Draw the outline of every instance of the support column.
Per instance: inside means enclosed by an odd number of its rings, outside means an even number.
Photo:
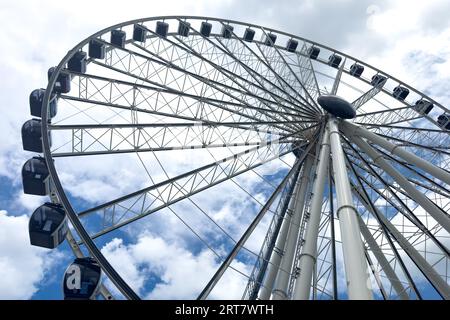
[[[290,277],[295,254],[300,230],[300,225],[305,205],[306,197],[311,171],[313,164],[313,157],[309,155],[305,161],[304,170],[300,182],[300,186],[296,191],[294,211],[292,219],[285,243],[284,247],[284,251],[281,262],[280,268],[277,275],[272,295],[272,300],[284,300],[288,298],[288,289]]]
[[[450,217],[446,214],[423,194],[419,191],[399,172],[386,161],[379,152],[372,147],[364,140],[357,136],[350,136],[349,139],[368,155],[375,163],[393,178],[406,192],[409,196],[432,216],[446,231],[450,233]]]
[[[312,194],[313,194],[310,209],[310,216],[306,227],[305,236],[305,240],[299,260],[299,266],[300,274],[296,281],[293,294],[293,300],[305,300],[309,299],[312,279],[317,253],[317,240],[322,209],[323,196],[328,164],[330,150],[329,133],[329,128],[327,127],[323,135],[316,172]]]
[[[409,297],[402,283],[386,258],[384,254],[373,237],[371,233],[360,216],[361,215],[357,215],[360,227],[361,233],[365,239],[370,249],[379,263],[382,269],[391,283],[398,296],[402,300],[409,300]]]
[[[272,238],[267,248],[267,251],[265,255],[263,265],[261,266],[255,281],[255,287],[253,288],[254,292],[250,293],[249,299],[254,300],[258,299],[263,300],[269,299],[279,265],[282,254],[282,250],[284,243],[280,236],[285,232],[282,225],[288,226],[292,215],[292,207],[295,200],[296,191],[298,188],[298,178],[301,172],[297,172],[293,178],[292,184],[289,188],[288,194],[284,200],[281,212],[272,235]]]
[[[280,264],[282,257],[287,235],[292,218],[292,213],[294,209],[295,203],[295,199],[297,195],[297,190],[299,189],[299,185],[298,180],[295,185],[295,188],[290,202],[277,238],[275,246],[270,257],[270,261],[267,268],[266,275],[258,295],[258,299],[263,300],[268,300],[272,291],[277,273],[278,272],[282,272],[285,270],[279,270]],[[305,172],[303,171],[302,178]],[[286,270],[285,272],[290,272]]]
[[[393,154],[398,156],[402,158],[409,163],[414,165],[437,178],[438,179],[450,185],[450,173],[436,166],[408,151],[380,136],[368,130],[361,126],[356,125],[349,122],[343,121],[340,126],[343,131],[348,136],[357,135],[365,138],[380,146],[388,151]]]
[[[334,178],[337,198],[337,214],[340,224],[344,262],[348,291],[349,300],[371,300],[373,297],[368,266],[365,257],[363,245],[360,234],[359,225],[357,218],[357,211],[353,204],[352,195],[342,147],[337,124],[337,118],[333,118],[329,119],[330,138]]]

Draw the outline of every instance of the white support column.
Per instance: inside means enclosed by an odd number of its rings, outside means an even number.
[[[414,165],[432,175],[438,179],[450,185],[450,173],[434,165],[397,145],[378,135],[372,132],[361,126],[346,121],[342,121],[340,125],[341,130],[345,133],[346,136],[350,136],[355,135],[363,137],[380,146],[388,151],[393,154],[398,156],[402,158],[409,163]]]
[[[289,205],[289,207],[286,213],[280,229],[279,233],[277,237],[276,243],[271,255],[264,280],[258,295],[258,299],[263,300],[268,300],[272,291],[277,273],[278,272],[283,272],[283,270],[279,270],[280,264],[282,257],[287,235],[292,218],[292,213],[294,209],[295,203],[295,198],[297,195],[297,191],[299,188],[299,183],[297,180]],[[302,178],[305,172],[303,171]]]
[[[352,136],[348,138],[368,155],[375,163],[393,178],[406,192],[409,196],[432,216],[447,232],[450,232],[450,217],[443,212],[429,199],[412,185],[407,179],[384,159],[381,154],[372,147],[364,140],[357,136]]]
[[[332,153],[333,172],[336,190],[337,200],[337,214],[340,224],[344,262],[348,292],[349,300],[369,300],[373,299],[370,278],[370,272],[365,257],[357,216],[357,211],[353,204],[352,195],[344,156],[340,138],[336,118],[331,118],[329,121],[331,149]]]
[[[317,255],[317,242],[322,206],[325,181],[327,176],[327,170],[328,166],[330,149],[329,134],[328,126],[323,135],[316,172],[312,194],[313,194],[310,209],[310,214],[305,233],[305,240],[299,260],[299,268],[300,272],[295,284],[293,295],[293,300],[305,300],[309,299],[313,273]]]
[[[393,269],[382,251],[373,237],[371,233],[362,219],[359,214],[357,215],[360,227],[361,233],[366,241],[371,251],[379,263],[382,269],[391,283],[393,288],[396,292],[398,296],[401,300],[409,300],[409,297],[402,283]]]
[[[364,197],[355,192],[356,195],[361,199],[361,203],[365,206],[367,210],[373,214],[374,216],[378,216],[381,222],[386,226],[387,230],[391,233],[398,243],[402,248],[409,256],[417,266],[426,276],[434,286],[446,300],[450,300],[450,287],[446,282],[436,271],[428,262],[409,242],[386,217],[377,210],[376,214],[369,205]]]
[[[272,300],[284,300],[288,298],[288,290],[290,275],[288,272],[292,270],[292,266],[294,259],[300,229],[300,225],[305,205],[307,191],[313,164],[313,156],[308,156],[305,161],[304,170],[300,182],[300,186],[296,191],[294,211],[291,224],[288,232],[280,267],[276,279],[272,295]]]

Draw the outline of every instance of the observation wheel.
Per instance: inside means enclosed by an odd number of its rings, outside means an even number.
[[[184,251],[195,257],[206,252],[214,258],[215,270],[204,270],[209,279],[201,280],[188,298],[224,298],[227,280],[239,278],[240,296],[229,297],[247,299],[397,299],[450,298],[449,278],[450,184],[450,111],[438,102],[381,70],[337,50],[291,34],[252,24],[206,17],[168,16],[129,21],[102,30],[79,43],[49,73],[48,88],[34,90],[30,96],[31,119],[24,124],[22,132],[24,150],[37,153],[23,166],[24,193],[50,197],[50,201],[35,210],[30,220],[30,240],[33,245],[54,248],[67,240],[76,257],[64,276],[64,294],[66,299],[120,298],[139,299],[139,292],[127,282],[100,249],[111,240],[133,241],[132,235],[145,230],[166,240],[184,244]],[[195,270],[181,264],[186,281]],[[148,281],[155,287],[164,280],[159,276]],[[107,277],[113,285],[108,287],[102,278]]]

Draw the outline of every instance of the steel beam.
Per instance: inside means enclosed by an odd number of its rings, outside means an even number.
[[[323,135],[316,172],[316,176],[312,192],[313,196],[311,201],[310,214],[305,233],[305,240],[298,264],[300,272],[299,276],[296,281],[293,293],[293,300],[305,300],[309,299],[311,286],[311,282],[316,261],[317,255],[317,242],[322,206],[325,182],[327,174],[328,161],[330,152],[330,141],[329,128],[326,128]]]
[[[349,136],[348,138],[369,156],[376,164],[390,175],[406,192],[410,197],[424,209],[448,232],[450,232],[450,219],[446,213],[445,213],[423,194],[419,191],[399,172],[385,160],[379,152],[378,152],[365,141],[357,136]]]
[[[340,124],[341,130],[349,137],[356,135],[365,138],[387,150],[387,151],[400,157],[406,161],[414,165],[437,178],[438,179],[450,185],[450,173],[426,161],[412,153],[407,151],[400,146],[392,143],[386,139],[364,128],[364,127],[353,124],[347,121],[342,121]]]
[[[291,177],[295,172],[300,164],[299,160],[291,169],[277,188],[273,193],[252,222],[223,262],[222,264],[200,294],[197,299],[199,300],[203,300],[207,298],[209,294],[223,275],[246,242],[256,227],[265,215],[274,201],[278,195],[283,189]]]
[[[357,215],[361,232],[369,247],[372,252],[379,263],[382,269],[391,283],[394,289],[401,300],[409,300],[409,296],[406,291],[402,283],[386,258],[384,254],[373,237],[371,233],[362,219],[360,215]]]
[[[337,214],[340,224],[343,252],[349,299],[354,300],[369,300],[373,299],[371,287],[369,270],[365,258],[363,244],[361,239],[358,221],[356,216],[358,213],[354,206],[351,191],[345,160],[338,129],[337,119],[332,117],[329,121],[330,138],[334,178],[336,188],[337,202]]]
[[[266,275],[264,279],[263,284],[258,295],[258,299],[263,300],[269,300],[273,287],[276,277],[278,272],[282,272],[282,270],[279,270],[281,262],[283,256],[283,252],[285,244],[295,205],[295,200],[294,200],[298,193],[297,192],[299,188],[299,185],[296,181],[295,189],[293,195],[289,204],[289,207],[283,220],[282,225],[278,234],[275,246],[272,251],[270,258],[270,262],[267,268]],[[286,272],[290,272],[287,269]]]
[[[272,300],[284,300],[288,299],[288,286],[295,254],[298,241],[301,220],[302,218],[305,205],[307,191],[310,179],[311,170],[314,162],[312,156],[308,156],[305,162],[304,170],[296,192],[294,210],[292,220],[287,235],[283,244],[283,254],[281,262],[281,267],[277,275],[272,295]]]
[[[332,175],[332,169],[331,165],[329,165],[328,175],[329,193],[330,218],[331,243],[332,255],[332,261],[333,293],[333,299],[338,301],[337,271],[336,260],[336,244],[334,214],[333,188]],[[331,159],[329,159],[330,164],[331,163]]]
[[[368,203],[364,196],[360,194],[355,190],[355,194],[360,198],[361,202],[366,208],[370,212],[381,221],[379,222],[384,225],[394,238],[430,282],[433,286],[444,299],[449,300],[450,298],[450,287],[446,282],[436,271],[428,262],[409,242],[384,215],[380,213],[376,207],[372,208]]]
[[[360,189],[358,190],[356,186],[352,184],[351,185],[354,192],[357,191],[362,194],[367,202],[367,206],[370,206],[372,214],[374,215],[380,226],[380,230],[385,237],[390,247],[401,268],[407,279],[410,286],[419,300],[422,300],[420,293],[410,273],[406,267],[404,262],[399,253],[392,239],[391,235],[384,224],[382,224],[377,214],[376,208],[371,198],[370,200],[367,190],[364,187],[361,181],[362,177],[358,175],[354,167],[354,164],[350,162],[348,155],[345,155],[349,166],[355,176],[357,182]],[[357,194],[358,200],[362,201],[360,196],[361,195]],[[362,156],[358,154],[359,158]],[[365,164],[370,167],[368,163]]]

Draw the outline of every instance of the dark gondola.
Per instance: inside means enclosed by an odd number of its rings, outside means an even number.
[[[212,29],[212,24],[211,24],[207,22],[202,22],[200,30],[201,35],[203,35],[205,37],[209,37]]]
[[[185,37],[187,37],[189,34],[190,27],[190,23],[185,21],[181,21],[179,22],[178,31],[178,35]]]
[[[111,32],[111,36],[110,40],[111,44],[112,44],[121,48],[125,48],[126,34],[124,31],[118,30],[112,30]]]
[[[286,50],[289,52],[295,52],[296,49],[298,45],[298,41],[293,39],[289,39],[286,46]]]
[[[157,21],[156,26],[156,34],[163,38],[166,38],[167,34],[168,34],[169,24],[165,22],[159,21]]]
[[[417,101],[413,107],[418,113],[427,115],[428,114],[430,113],[434,106],[431,102],[421,99]]]
[[[222,30],[222,37],[223,37],[227,39],[231,38],[233,33],[234,27],[230,25],[223,25]]]
[[[371,80],[371,84],[376,87],[382,88],[384,85],[387,79],[387,78],[379,74],[377,74],[373,76]]]
[[[410,91],[406,88],[399,85],[393,89],[393,96],[397,99],[401,101],[402,101],[408,96],[409,92]]]
[[[445,113],[439,116],[438,117],[437,121],[440,127],[447,130],[450,130],[450,114],[445,114]]]
[[[37,208],[32,215],[29,222],[29,230],[30,242],[32,245],[51,249],[56,248],[59,244],[63,242],[67,233],[68,229],[67,219],[64,208],[60,204],[46,203],[45,204]]]
[[[99,291],[101,283],[101,269],[98,263],[92,257],[87,257],[83,258],[76,258],[72,264],[67,269],[64,275],[63,284],[64,300],[84,300],[95,299],[95,298]]]
[[[356,63],[352,64],[354,65],[351,65],[349,73],[353,76],[359,78],[362,74],[364,70],[364,66],[360,65]]]
[[[40,88],[42,89],[36,89],[32,91],[29,97],[30,113],[33,116],[37,117],[41,117],[41,115],[43,100],[45,93],[45,89]],[[56,113],[56,99],[54,99],[52,103],[50,105],[50,117],[53,117]]]
[[[57,78],[54,85],[53,90],[54,92],[59,93],[66,93],[70,92],[71,86],[71,78],[70,74],[66,73],[60,73]],[[48,77],[48,81],[56,69],[56,67],[50,67],[47,73]]]
[[[34,157],[25,162],[22,168],[22,175],[23,189],[25,194],[40,195],[47,195],[47,190],[46,183],[49,176],[49,172],[44,158],[40,157]]]
[[[41,123],[41,119],[33,119],[26,121],[23,125],[21,130],[22,138],[23,150],[40,153],[43,153],[42,142]],[[50,132],[48,133],[49,139],[49,143],[51,147],[51,137]]]
[[[99,59],[104,59],[105,57],[106,48],[105,44],[99,41],[99,40],[94,39],[89,41],[88,53],[90,58]]]
[[[273,46],[275,44],[277,37],[277,35],[275,34],[269,33],[266,37],[266,38],[264,42],[265,45],[269,46]]]
[[[320,48],[312,46],[313,47],[309,47],[307,52],[309,57],[311,58],[309,59],[317,59],[318,56],[320,52]]]
[[[250,28],[246,28],[245,32],[244,33],[243,40],[248,42],[252,42],[254,38],[255,34],[255,32],[254,30]]]
[[[341,63],[342,59],[342,57],[336,54],[333,54],[329,56],[328,63],[331,66],[335,68],[338,68],[340,63]]]
[[[147,31],[144,26],[137,24],[135,24],[133,28],[133,39],[134,41],[143,42],[145,41],[145,39]]]

